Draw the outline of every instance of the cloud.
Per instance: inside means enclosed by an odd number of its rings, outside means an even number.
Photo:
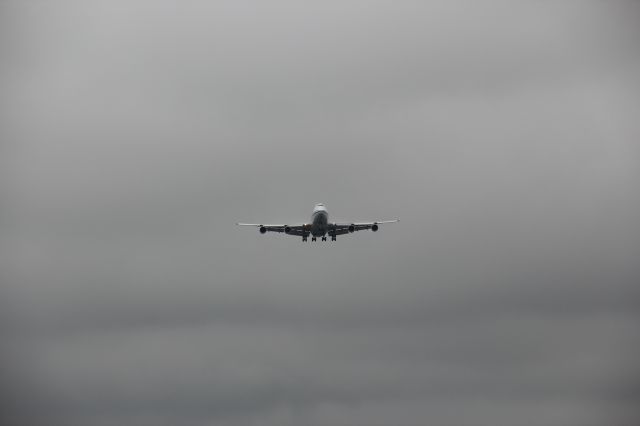
[[[1,28],[2,150],[0,267],[2,271],[0,322],[2,393],[7,424],[306,424],[315,425],[380,424],[637,424],[638,391],[638,283],[640,158],[637,146],[640,105],[637,6],[627,3],[444,5],[407,2],[397,5],[370,2],[250,5],[233,2],[174,4],[169,2],[24,4],[4,2]],[[313,203],[322,201],[336,220],[403,219],[377,232],[343,237],[333,244],[312,244],[234,227],[235,221],[296,223],[307,220]]]

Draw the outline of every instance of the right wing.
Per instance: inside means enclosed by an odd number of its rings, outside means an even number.
[[[238,226],[250,226],[259,228],[260,233],[273,232],[284,233],[288,235],[301,236],[305,236],[309,235],[310,225],[306,224],[295,225],[275,224],[257,224],[241,223],[237,223]]]
[[[344,234],[351,233],[358,231],[371,229],[374,232],[378,230],[378,225],[383,224],[400,222],[398,218],[393,220],[387,220],[371,222],[341,223],[328,224],[328,231],[330,235],[340,235]]]

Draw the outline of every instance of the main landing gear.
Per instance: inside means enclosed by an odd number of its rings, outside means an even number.
[[[302,240],[303,242],[307,242],[308,240],[308,236],[302,236]],[[337,240],[335,235],[331,235],[331,241],[335,241]],[[317,238],[313,236],[311,238],[312,243],[313,242],[317,241]],[[327,236],[322,236],[321,239],[323,241],[327,241]]]

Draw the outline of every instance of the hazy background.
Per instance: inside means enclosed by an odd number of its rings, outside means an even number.
[[[638,425],[640,418],[640,2],[380,2],[363,0],[326,2],[3,1],[0,5],[0,388],[2,425],[563,425]],[[402,219],[400,223],[322,243],[235,227],[235,222],[296,223],[308,220],[315,202],[325,202],[334,220]]]

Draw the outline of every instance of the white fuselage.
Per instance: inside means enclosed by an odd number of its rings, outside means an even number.
[[[312,236],[317,237],[326,235],[328,226],[328,213],[326,207],[322,204],[316,204],[313,211],[311,218],[311,230],[310,232]]]

